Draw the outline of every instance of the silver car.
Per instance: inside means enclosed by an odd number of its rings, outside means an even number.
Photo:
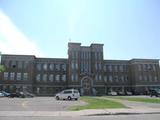
[[[78,100],[80,96],[80,95],[79,91],[75,89],[66,89],[68,90],[64,90],[59,93],[57,93],[55,97],[56,97],[56,100],[61,100],[59,99],[66,100],[64,99],[71,100],[73,99]]]

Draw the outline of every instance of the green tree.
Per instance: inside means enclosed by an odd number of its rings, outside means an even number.
[[[5,71],[5,67],[2,65],[0,65],[0,73],[4,71]]]

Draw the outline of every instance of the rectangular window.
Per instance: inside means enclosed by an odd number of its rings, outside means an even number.
[[[112,76],[110,74],[109,78],[109,81],[112,82]]]
[[[21,73],[17,73],[16,80],[21,80]]]
[[[157,76],[154,76],[154,81],[156,82],[158,80]]]
[[[62,75],[62,81],[66,81],[66,75]]]
[[[149,81],[152,82],[152,77],[153,76],[149,75]]]
[[[142,75],[139,75],[139,81],[142,81]]]
[[[16,73],[12,72],[10,74],[10,80],[14,80],[15,74]]]
[[[59,81],[60,79],[60,75],[56,75],[56,81]]]
[[[28,73],[23,73],[23,80],[28,80]]]
[[[45,63],[43,65],[43,70],[47,71],[48,67],[48,65],[49,64]]]
[[[152,67],[153,67],[153,71],[156,71],[156,65],[153,64]]]
[[[4,80],[8,80],[8,72],[4,72]]]
[[[112,72],[112,65],[108,65],[108,68],[109,72]]]
[[[36,81],[40,81],[40,74],[37,74],[36,77]]]
[[[18,68],[21,69],[22,69],[22,66],[23,62],[22,61],[18,61]]]
[[[11,67],[14,68],[16,68],[16,61],[12,61],[11,63]]]
[[[60,64],[56,64],[55,67],[57,71],[60,71]]]
[[[54,69],[54,64],[50,64],[49,67],[49,68],[52,72]]]
[[[47,74],[43,74],[43,78],[42,78],[45,83],[47,80]]]
[[[24,61],[24,68],[25,70],[28,66],[28,61]]]
[[[62,70],[65,71],[66,71],[66,64],[62,64]]]
[[[104,81],[107,82],[107,76],[104,76]]]
[[[40,72],[41,68],[41,64],[39,63],[37,64],[36,65],[37,70],[39,70]]]
[[[49,81],[52,82],[53,82],[53,78],[54,78],[53,74],[50,74],[49,77]]]
[[[120,72],[123,72],[123,65],[120,65],[119,68]]]
[[[147,81],[147,77],[148,76],[144,75],[144,81]]]
[[[8,68],[9,68],[10,65],[9,64],[10,62],[9,61],[5,61],[5,67]]]

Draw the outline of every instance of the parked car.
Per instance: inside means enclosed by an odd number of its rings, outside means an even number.
[[[35,96],[31,93],[27,92],[14,92],[16,93],[11,93],[9,97],[13,98],[16,97],[22,98],[29,97],[33,97]]]
[[[121,91],[118,91],[117,94],[121,96],[125,95],[125,92]]]
[[[64,90],[59,93],[58,92],[55,96],[56,100],[61,100],[59,99],[65,100],[63,99],[72,100],[73,99],[78,100],[80,96],[80,94],[78,90],[74,89],[66,89],[68,90]]]
[[[15,93],[11,93],[9,97],[13,98],[16,97],[24,98],[25,96],[23,92],[13,92]]]
[[[5,97],[3,93],[1,91],[0,93],[0,97]]]
[[[23,93],[25,97],[34,97],[35,95],[31,93],[27,92],[25,92]]]
[[[129,96],[132,95],[132,92],[126,91],[126,93],[125,94]]]
[[[4,97],[9,97],[10,95],[11,94],[5,91],[0,91],[0,92],[4,94]]]
[[[150,95],[151,97],[154,96],[159,97],[160,95],[160,89],[151,89],[150,91]]]
[[[117,95],[117,92],[113,91],[109,92],[108,91],[108,95],[115,96]]]

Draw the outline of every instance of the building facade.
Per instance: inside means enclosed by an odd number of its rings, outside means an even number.
[[[115,92],[121,91],[125,92],[126,91],[130,91],[134,93],[144,94],[151,88],[160,88],[160,74],[159,59],[143,59],[121,60],[104,60],[103,55],[103,44],[92,44],[89,46],[81,46],[81,43],[68,43],[68,59],[48,58],[38,58],[34,56],[30,55],[13,55],[1,54],[1,64],[5,66],[6,70],[0,74],[0,90],[4,90],[10,92],[21,91],[25,91],[32,92],[38,95],[53,95],[58,92],[64,89],[69,88],[75,88],[79,90],[82,95],[101,95],[106,94],[111,91],[117,91]]]

